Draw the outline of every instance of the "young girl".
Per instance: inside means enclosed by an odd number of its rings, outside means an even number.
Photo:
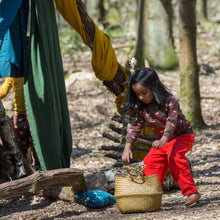
[[[161,186],[162,184],[167,170],[170,169],[170,173],[181,189],[183,195],[188,197],[185,203],[186,206],[190,206],[198,201],[200,197],[198,190],[195,186],[185,154],[192,148],[194,141],[194,134],[190,122],[186,120],[181,110],[178,102],[167,88],[163,85],[155,71],[150,68],[141,68],[131,78],[130,84],[128,90],[129,95],[128,102],[128,107],[131,111],[137,106],[138,108],[136,117],[126,136],[126,144],[122,156],[122,160],[125,162],[130,162],[130,158],[133,158],[131,148],[134,143],[137,139],[142,129],[145,125],[149,126],[160,139],[153,142],[151,150],[144,159],[144,163],[146,167],[143,174],[146,176],[154,174],[158,174]]]

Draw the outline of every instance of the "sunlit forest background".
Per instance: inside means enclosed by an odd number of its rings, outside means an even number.
[[[61,198],[46,197],[41,194],[27,195],[9,199],[0,199],[0,219],[133,219],[220,219],[219,198],[220,183],[219,179],[220,173],[219,161],[220,157],[220,48],[220,0],[83,0],[86,9],[84,13],[89,15],[101,31],[109,36],[119,64],[129,71],[130,67],[127,62],[134,56],[137,60],[137,69],[145,66],[144,59],[148,59],[150,66],[156,70],[162,82],[169,88],[180,103],[181,108],[185,116],[194,125],[195,139],[193,148],[186,155],[190,163],[194,180],[202,196],[198,205],[189,210],[184,208],[184,198],[169,174],[165,182],[169,186],[164,191],[161,209],[156,212],[138,213],[125,215],[121,214],[116,204],[98,209],[92,209],[73,201],[75,191],[68,188],[61,193]],[[114,193],[114,175],[121,172],[123,164],[121,158],[124,144],[121,140],[122,115],[119,114],[115,101],[120,92],[115,95],[114,89],[126,85],[115,80],[111,87],[97,77],[91,63],[93,53],[92,49],[85,45],[79,34],[65,21],[60,13],[55,8],[60,45],[64,73],[67,99],[72,138],[72,151],[70,157],[70,168],[82,171],[85,181],[80,182],[84,187],[85,182],[88,190],[102,190],[110,193]],[[135,150],[142,152],[134,157],[131,166],[142,163],[145,156],[150,149],[150,145],[142,142]],[[2,102],[9,117],[13,114],[13,90]],[[118,67],[116,75],[124,74]],[[61,189],[55,186],[55,193]],[[84,22],[84,28],[89,23]],[[45,70],[44,75],[50,75]],[[47,130],[43,133],[47,137]],[[46,57],[41,57],[43,61]]]
[[[92,1],[84,1],[88,13],[102,31],[111,37],[118,59],[123,58],[119,63],[126,66],[126,61],[134,57],[137,59],[138,67],[143,67],[145,57],[150,61],[150,65],[162,73],[168,71],[180,73],[180,82],[185,82],[180,84],[180,102],[185,103],[183,111],[186,115],[197,127],[201,127],[205,124],[201,114],[201,109],[200,104],[191,105],[191,103],[200,103],[199,84],[199,75],[203,67],[215,70],[215,64],[207,63],[205,58],[206,50],[204,46],[207,46],[207,42],[195,40],[200,36],[207,32],[207,38],[212,35],[220,39],[220,6],[219,1],[215,0],[203,1],[205,0],[197,1],[195,5],[195,1],[189,6],[183,1],[155,1],[151,0],[145,1],[134,1],[130,0],[126,1],[114,1],[96,0]],[[57,13],[57,21],[60,39],[60,44],[62,53],[69,57],[71,63],[76,64],[77,58],[83,54],[91,54],[91,50],[85,46],[78,33],[69,26],[59,13]],[[220,50],[217,41],[216,45],[212,45],[213,54],[218,56]],[[188,22],[188,33],[184,33],[184,22]],[[187,68],[193,72],[194,76],[189,76],[185,73]],[[118,41],[122,40],[123,44],[115,46],[114,41]],[[70,68],[65,74],[75,72],[74,68]],[[180,39],[185,39],[189,36],[189,39],[180,41]],[[193,64],[189,64],[191,59],[193,59]],[[187,88],[186,84],[190,86],[192,89]],[[181,8],[181,4],[186,8]],[[191,66],[186,67],[186,63]],[[193,10],[187,10],[188,7]],[[191,8],[195,7],[195,11]],[[191,48],[187,48],[189,44]],[[190,50],[187,55],[187,50]]]

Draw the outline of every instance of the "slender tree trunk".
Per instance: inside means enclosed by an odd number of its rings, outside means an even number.
[[[168,36],[172,43],[173,46],[173,26],[172,28],[173,24],[172,20],[173,18],[173,8],[170,0],[160,0],[162,5],[163,5],[165,12],[166,10],[167,18],[168,32]]]
[[[208,21],[208,17],[207,4],[207,0],[197,0],[196,4],[197,14],[197,21],[198,19],[197,23],[199,20],[202,24],[202,22],[206,22]]]
[[[170,0],[162,0],[158,1],[152,0],[140,0],[138,8],[138,20],[137,43],[135,56],[138,62],[137,67],[144,67],[144,59],[147,58],[149,59],[151,66],[161,69],[175,69],[178,65],[178,58],[174,48],[173,42],[172,23],[173,11],[172,6]]]
[[[148,6],[147,1],[143,0],[139,0],[138,3],[137,14],[139,15],[138,17],[138,21],[137,40],[135,57],[137,60],[137,66],[139,67],[143,66],[144,58],[149,58],[149,54],[147,46],[147,39],[148,31],[147,27],[148,17]]]
[[[207,0],[201,0],[201,10],[203,17],[207,20],[208,20],[207,9]]]
[[[192,122],[194,126],[199,127],[203,126],[204,122],[202,117],[200,100],[199,77],[199,71],[197,62],[196,43],[196,21],[195,10],[196,0],[179,0],[179,27],[180,49],[180,101],[182,104],[182,108],[186,118]]]
[[[98,6],[99,10],[99,16],[98,21],[105,27],[106,27],[105,18],[105,11],[104,4],[104,0],[99,0]]]

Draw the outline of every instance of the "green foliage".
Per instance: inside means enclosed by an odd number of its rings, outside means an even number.
[[[193,69],[193,66],[189,64],[186,68],[184,72],[184,73],[181,74],[180,83],[181,87],[180,85],[180,100],[182,103],[186,103],[186,100],[191,100],[193,96],[193,87],[191,86],[192,82],[192,80],[189,81],[190,77],[190,71],[194,70]],[[190,120],[192,118],[190,114],[188,115],[186,114],[189,114],[185,112],[186,117]]]
[[[135,55],[134,56],[135,50],[135,41],[132,41],[130,44],[130,45],[126,52],[127,57],[134,57]]]
[[[67,29],[61,33],[60,33],[59,37],[60,41],[61,52],[62,51],[67,54],[71,56],[75,53],[73,52],[85,50],[87,48],[84,44],[81,38],[77,32],[75,30],[71,29]]]
[[[69,78],[71,75],[70,73],[66,73],[65,76],[65,80]]]
[[[120,27],[114,28],[115,27],[112,28],[107,30],[107,34],[112,38],[114,37],[118,37],[122,36],[123,32],[123,31]]]
[[[161,61],[160,67],[161,69],[168,70],[174,70],[178,68],[179,64],[178,57],[176,53],[173,49],[170,49],[165,52],[163,58],[164,56],[164,59],[162,63]]]
[[[199,136],[203,134],[203,130],[204,129],[195,127],[193,131],[194,131],[195,135],[195,136]]]
[[[108,12],[105,17],[106,21],[110,24],[115,24],[119,22],[120,22],[121,18],[118,10],[114,8],[110,8]]]
[[[135,48],[136,50],[135,57],[137,60],[137,67],[139,68],[143,68],[144,66],[144,59],[147,58],[152,68],[153,67],[154,67],[153,63],[152,59],[153,60],[148,49],[147,48],[146,46],[145,48],[142,49],[144,50],[140,49],[140,50]]]

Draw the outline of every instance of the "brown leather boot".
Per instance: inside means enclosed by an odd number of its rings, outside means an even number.
[[[187,195],[187,199],[185,203],[185,206],[189,207],[190,206],[197,202],[199,200],[201,196],[199,192],[197,192]]]

